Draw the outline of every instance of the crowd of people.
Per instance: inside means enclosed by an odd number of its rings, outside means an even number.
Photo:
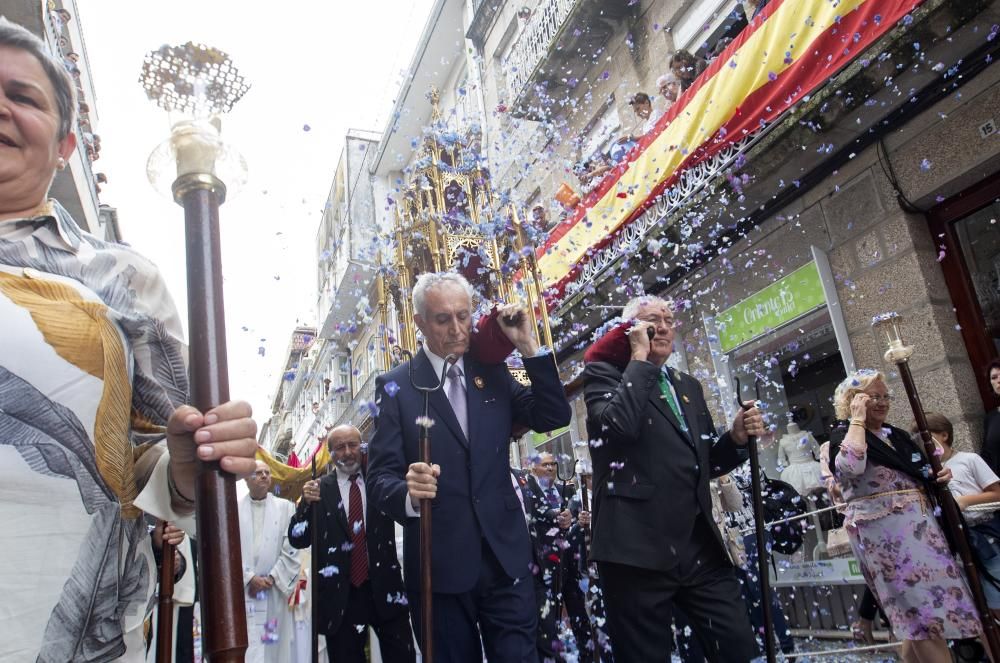
[[[250,661],[306,661],[313,627],[324,636],[326,654],[337,663],[365,661],[373,630],[383,662],[415,662],[423,615],[420,526],[422,508],[434,515],[430,552],[435,660],[454,663],[564,661],[568,641],[575,641],[576,660],[660,661],[679,645],[686,661],[750,661],[760,653],[760,596],[749,572],[757,552],[748,538],[732,537],[724,512],[743,516],[748,439],[767,431],[758,404],[749,400],[720,434],[697,378],[667,366],[676,338],[671,302],[649,295],[628,301],[620,320],[588,349],[582,378],[591,461],[572,488],[558,479],[556,457],[541,453],[526,472],[510,466],[509,443],[527,431],[549,432],[569,425],[571,413],[553,354],[539,345],[528,314],[516,304],[502,307],[495,317],[500,336],[520,354],[530,387],[514,379],[505,363],[486,363],[471,350],[475,292],[462,276],[450,272],[421,274],[412,290],[413,320],[424,342],[416,354],[377,377],[375,430],[364,455],[361,432],[350,426],[334,428],[325,440],[333,461],[326,476],[306,483],[297,505],[275,494],[268,465],[256,460],[256,428],[248,404],[233,400],[202,413],[190,406],[179,318],[154,266],[126,246],[106,243],[82,231],[47,190],[75,147],[73,80],[36,37],[0,18],[0,316],[5,324],[0,348],[0,511],[8,533],[0,550],[0,585],[7,591],[0,659],[62,661],[143,660],[152,649],[151,609],[164,542],[172,545],[180,611],[175,621],[178,661],[193,650],[190,609],[198,566],[191,544],[197,463],[210,460],[247,482],[237,510]],[[842,503],[850,543],[876,604],[902,642],[905,661],[949,661],[947,641],[979,637],[982,620],[937,514],[933,484],[948,484],[965,509],[1000,497],[1000,413],[986,415],[984,459],[953,449],[955,429],[943,415],[927,416],[945,467],[935,475],[912,433],[889,423],[890,395],[884,374],[868,369],[849,375],[832,396],[842,424],[820,450],[829,492]],[[973,513],[968,527],[983,567],[990,608],[1000,609],[994,516]],[[691,83],[700,65],[676,53],[671,74],[660,80],[664,96]],[[418,439],[431,431],[434,463],[420,461]],[[652,119],[649,96],[634,96],[633,106],[644,123]],[[995,392],[1000,396],[1000,361],[987,368]],[[778,626],[781,647],[793,652],[787,626]],[[309,595],[317,601],[318,623],[310,623]],[[396,548],[396,523],[404,530],[402,556]]]
[[[574,171],[581,191],[585,196],[598,187],[604,176],[625,160],[638,145],[641,138],[655,130],[660,120],[677,101],[681,94],[690,87],[717,54],[722,52],[729,40],[722,40],[709,59],[703,58],[684,50],[675,51],[669,59],[667,72],[657,79],[656,86],[659,96],[655,97],[645,92],[636,92],[629,97],[628,104],[634,116],[630,122],[624,123],[617,135],[610,137],[606,145],[589,154],[584,154]],[[576,197],[574,204],[578,204],[580,199]]]

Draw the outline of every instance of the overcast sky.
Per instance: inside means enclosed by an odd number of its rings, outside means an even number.
[[[138,80],[144,54],[163,45],[198,41],[225,50],[253,87],[223,122],[223,136],[241,150],[249,165],[248,187],[226,202],[221,211],[225,295],[231,393],[252,403],[259,425],[270,415],[270,402],[279,378],[290,333],[297,323],[315,325],[315,234],[348,128],[382,131],[433,0],[378,0],[371,2],[292,2],[262,5],[228,0],[174,0],[154,3],[131,0],[77,0],[97,98],[98,132],[102,140],[101,157],[93,166],[109,178],[100,200],[117,208],[124,239],[158,264],[186,324],[186,286],[182,209],[152,189],[146,178],[146,161],[151,151],[169,135],[166,115],[145,97]]]

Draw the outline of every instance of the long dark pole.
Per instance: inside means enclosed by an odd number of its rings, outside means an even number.
[[[553,588],[555,596],[555,611],[557,628],[562,622],[562,611],[563,603],[562,596],[563,574],[563,551],[560,541],[562,533],[558,531],[558,524],[557,522],[556,547],[556,554],[558,558],[557,564],[553,578]],[[557,469],[556,474],[561,483],[560,488],[560,513],[566,510],[567,506],[566,490],[569,477],[563,478],[557,462]]]
[[[317,588],[319,573],[318,502],[313,502],[310,507],[310,533],[311,543],[309,588],[310,589],[311,637],[311,663],[318,663],[319,659],[318,650],[318,631],[319,615],[318,604],[319,594]],[[316,481],[317,475],[315,453],[311,458],[312,480]]]
[[[761,483],[757,441],[756,436],[748,436],[748,445],[750,458],[752,498],[755,523],[755,539],[757,550],[757,567],[759,579],[761,600],[761,612],[764,624],[763,638],[765,642],[765,650],[768,663],[774,663],[776,658],[769,572],[768,566],[769,554],[766,547],[766,543]]]
[[[958,551],[976,607],[979,613],[987,645],[993,661],[1000,661],[1000,632],[993,618],[982,587],[981,577],[975,565],[967,536],[961,522],[960,512],[957,503],[946,485],[934,484],[936,497],[942,513],[945,525],[949,530],[952,539],[958,547]],[[896,362],[896,364],[927,456],[936,477],[942,468],[935,444],[928,428],[925,414],[906,358]]]
[[[591,542],[591,532],[590,525],[582,526],[584,539],[583,560],[584,568],[586,569],[588,578],[591,584],[596,579],[591,572],[591,566],[589,557]],[[593,652],[593,659],[594,663],[600,663],[600,648],[598,640],[598,632],[593,613],[593,605],[591,611],[588,617],[591,633],[591,641]],[[580,477],[581,491],[581,510],[591,511],[589,503],[586,478],[592,475],[581,473]]]
[[[157,644],[156,659],[157,663],[172,663],[173,627],[173,599],[175,570],[174,563],[174,556],[175,546],[163,540],[161,546],[161,562],[157,618]]]
[[[219,223],[219,206],[225,190],[221,182],[212,176],[197,175],[178,179],[174,184],[175,199],[184,207],[186,238],[191,398],[193,406],[203,413],[230,400],[224,314]],[[198,556],[201,567],[198,576],[202,610],[203,652],[209,663],[242,663],[248,645],[243,588],[241,551],[235,489],[236,477],[222,470],[217,462],[199,462],[196,486],[196,507]]]
[[[760,587],[761,613],[764,624],[763,636],[767,662],[772,663],[776,661],[769,567],[769,555],[766,545],[765,526],[761,481],[761,474],[756,436],[748,435],[748,447],[751,475],[751,491],[755,528],[755,541],[757,549],[757,567]],[[737,403],[742,410],[750,409],[742,403],[739,379],[736,383]],[[756,393],[757,399],[754,404],[759,400],[759,383],[755,380]]]
[[[432,500],[425,498],[420,500],[420,557],[422,662],[433,663],[433,595],[431,554],[432,550]],[[418,451],[421,462],[431,465],[431,444],[429,426],[421,424],[418,441]],[[429,418],[429,391],[424,391],[424,422]]]

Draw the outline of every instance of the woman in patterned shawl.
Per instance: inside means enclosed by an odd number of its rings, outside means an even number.
[[[935,516],[935,510],[928,496],[931,471],[922,451],[907,432],[886,423],[891,399],[882,373],[865,369],[848,376],[835,390],[834,401],[837,417],[850,423],[832,432],[828,455],[828,467],[845,500],[845,528],[868,587],[873,591],[897,635],[903,642],[903,660],[924,663],[950,663],[951,659],[946,640],[976,637],[982,629],[968,586]],[[951,479],[951,471],[944,467],[935,480],[942,484]]]
[[[153,264],[126,247],[105,242],[81,230],[58,203],[47,199],[49,186],[76,150],[74,83],[64,68],[49,55],[40,39],[0,17],[0,481],[0,584],[2,588],[0,660],[79,661],[143,660],[142,623],[150,607],[156,578],[151,546],[142,513],[182,523],[192,514],[197,459],[220,460],[224,469],[242,475],[254,470],[255,427],[248,404],[232,401],[204,414],[185,404],[187,389],[181,327],[171,300]]]

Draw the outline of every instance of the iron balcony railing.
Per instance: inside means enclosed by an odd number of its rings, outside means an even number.
[[[519,101],[524,95],[526,86],[532,78],[534,73],[546,57],[551,47],[573,10],[582,0],[544,0],[534,10],[525,28],[518,37],[504,63],[504,69],[507,73],[507,97],[512,106],[517,106]]]

